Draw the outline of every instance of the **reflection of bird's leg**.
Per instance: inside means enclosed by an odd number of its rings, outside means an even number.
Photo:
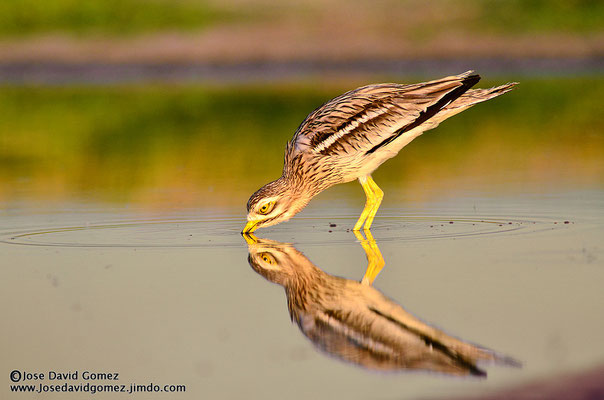
[[[377,185],[369,175],[358,178],[363,188],[367,198],[365,206],[360,216],[353,229],[355,231],[359,231],[363,225],[365,230],[369,230],[382,200],[384,193]]]
[[[377,244],[370,231],[366,230],[365,233],[368,239],[365,239],[359,231],[354,231],[355,235],[360,242],[366,254],[368,265],[364,276],[361,281],[362,284],[368,285],[372,285],[374,280],[385,265],[385,261]]]

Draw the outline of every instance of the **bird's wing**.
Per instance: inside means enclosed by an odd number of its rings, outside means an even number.
[[[299,127],[288,145],[288,152],[290,156],[300,153],[313,152],[328,155],[354,152],[371,153],[386,145],[405,133],[424,124],[428,130],[436,125],[427,123],[431,118],[479,81],[480,77],[469,71],[463,74],[423,83],[409,85],[389,84],[381,84],[366,86],[348,92],[329,101],[308,115]]]

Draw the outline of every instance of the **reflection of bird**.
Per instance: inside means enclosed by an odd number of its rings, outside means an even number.
[[[433,371],[455,375],[487,375],[475,365],[480,361],[496,361],[512,365],[518,364],[511,359],[500,356],[489,350],[458,340],[420,321],[370,285],[330,275],[313,265],[304,255],[288,244],[259,239],[245,235],[249,245],[249,262],[253,269],[270,281],[280,284],[285,288],[290,315],[305,335],[321,350],[342,360],[375,370],[394,370],[413,369]]]
[[[391,84],[370,85],[353,90],[331,100],[311,113],[302,123],[287,146],[282,177],[265,185],[251,196],[247,205],[249,220],[243,232],[251,232],[262,226],[270,226],[289,219],[305,207],[312,198],[323,190],[333,185],[359,179],[367,198],[365,207],[353,230],[369,229],[383,197],[383,192],[372,179],[370,174],[388,159],[393,157],[406,145],[425,131],[435,127],[444,120],[478,103],[510,91],[516,82],[488,89],[469,90],[480,80],[479,76],[469,71],[463,74],[423,83],[409,85]]]

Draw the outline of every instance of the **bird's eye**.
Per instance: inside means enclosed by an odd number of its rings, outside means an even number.
[[[266,203],[259,208],[258,213],[265,215],[269,213],[273,209],[275,202],[273,201],[269,201],[271,202]]]
[[[260,256],[265,263],[272,265],[274,265],[276,262],[272,255],[271,255],[268,253],[264,253],[260,254]]]

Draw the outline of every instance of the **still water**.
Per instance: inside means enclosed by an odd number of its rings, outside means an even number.
[[[247,196],[280,172],[283,146],[305,114],[342,88],[313,90],[305,87],[232,89],[119,87],[111,88],[8,88],[0,96],[6,118],[1,134],[0,237],[2,336],[1,377],[13,371],[79,373],[86,371],[119,373],[119,384],[186,385],[186,392],[165,398],[285,398],[439,398],[480,394],[603,365],[604,348],[598,345],[604,330],[602,287],[604,280],[604,122],[598,100],[604,91],[604,80],[598,79],[525,82],[518,91],[460,114],[415,141],[373,175],[387,195],[372,228],[373,237],[357,237],[350,231],[364,203],[361,187],[355,182],[325,191],[292,221],[257,232],[253,241],[242,237]],[[496,360],[475,363],[478,353]],[[9,396],[8,377],[0,390]],[[386,265],[374,269],[380,256]],[[273,258],[262,265],[262,255]]]

